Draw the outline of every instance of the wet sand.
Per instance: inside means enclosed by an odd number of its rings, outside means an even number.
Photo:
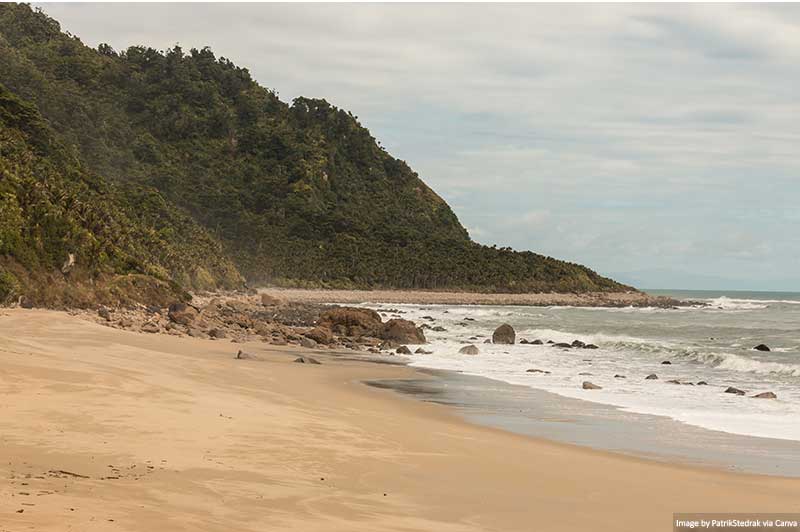
[[[446,407],[418,401],[362,384],[368,380],[420,379],[422,374],[410,368],[361,362],[331,352],[135,333],[108,328],[57,312],[14,309],[0,311],[0,479],[0,531],[129,530],[264,531],[268,530],[331,531],[421,530],[440,531],[516,530],[671,531],[672,512],[800,512],[800,480],[743,474],[644,460],[520,435],[467,423]],[[299,353],[318,357],[322,366],[292,363]],[[259,360],[234,360],[239,348],[254,354]]]

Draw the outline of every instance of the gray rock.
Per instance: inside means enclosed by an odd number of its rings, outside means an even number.
[[[705,381],[700,381],[696,383],[698,384],[696,385],[701,386],[707,385],[709,384]]]
[[[593,344],[587,344],[582,347],[585,349],[599,349],[599,347],[597,345]]]
[[[645,380],[657,380],[658,378],[659,377],[655,374],[651,374],[646,377],[645,376]]]
[[[420,347],[414,351],[414,353],[419,354],[433,354],[433,352],[431,351],[426,350]]]
[[[227,335],[224,330],[217,328],[212,328],[208,333],[209,337],[217,339],[222,339],[227,338]]]
[[[301,347],[312,349],[318,347],[318,343],[310,338],[303,336],[299,339]]]
[[[563,342],[558,342],[560,343],[553,343],[552,345],[553,347],[566,348],[571,348],[572,346],[571,344]]]
[[[745,391],[738,389],[734,387],[729,387],[723,392],[726,393],[738,395],[745,395]]]
[[[398,354],[411,355],[412,353],[410,349],[406,346],[404,345],[397,348],[396,353]]]
[[[582,389],[587,390],[598,390],[602,389],[602,387],[598,385],[592,383],[588,381],[584,381],[582,384]]]
[[[766,352],[772,351],[771,350],[767,345],[763,344],[759,344],[759,345],[753,347],[754,351],[755,350]]]
[[[234,359],[247,360],[258,360],[259,358],[255,355],[239,350],[236,355]]]
[[[530,342],[533,345],[543,345],[543,344],[542,340],[537,339]]]
[[[502,324],[495,330],[492,336],[492,342],[495,344],[515,344],[515,332],[512,326],[508,324]]]
[[[528,373],[534,373],[547,374],[551,374],[551,372],[549,371],[538,369],[529,369],[525,371]]]
[[[661,362],[662,365],[670,365],[672,364],[671,361],[667,360]]]
[[[472,355],[478,355],[479,351],[477,347],[473,345],[469,345],[462,347],[459,351],[459,353],[463,354]]]
[[[587,345],[585,343],[581,341],[576,339],[571,344],[570,343],[571,347],[579,348],[583,348]]]
[[[752,396],[753,398],[768,399],[776,399],[777,395],[773,392],[764,392]]]
[[[307,356],[301,356],[294,360],[295,363],[312,364],[320,365],[321,363],[317,360],[311,357]]]
[[[110,321],[111,319],[111,315],[109,309],[105,307],[100,307],[98,310],[98,316],[106,320],[106,321]]]

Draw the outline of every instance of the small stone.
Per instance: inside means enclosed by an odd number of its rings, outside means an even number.
[[[726,393],[738,395],[745,395],[745,391],[738,389],[734,387],[729,387],[723,392]]]
[[[585,390],[598,390],[602,389],[602,387],[598,385],[592,383],[588,381],[584,381],[582,384],[582,388]]]
[[[587,344],[582,347],[585,349],[599,349],[599,347],[597,345],[593,344]]]
[[[477,347],[473,345],[469,345],[462,347],[459,351],[459,353],[463,354],[472,355],[478,355],[479,351]]]
[[[657,380],[658,378],[659,377],[655,374],[651,374],[647,376],[646,375],[645,380]]]
[[[317,360],[311,357],[305,356],[301,356],[294,360],[295,363],[312,364],[320,365],[321,363]]]
[[[766,345],[762,343],[753,347],[754,350],[766,352],[768,352],[772,350]]]
[[[529,369],[525,371],[528,373],[532,373],[547,374],[551,374],[551,372],[549,371],[538,369]]]
[[[661,362],[662,365],[670,365],[672,364],[671,361],[667,360]]]
[[[776,393],[770,392],[763,392],[752,396],[753,398],[768,399],[776,399],[777,397]]]

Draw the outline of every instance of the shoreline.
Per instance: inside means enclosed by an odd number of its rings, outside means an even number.
[[[603,307],[649,307],[670,308],[678,306],[687,306],[689,303],[665,296],[655,296],[642,292],[599,292],[577,293],[486,293],[442,291],[404,290],[369,290],[303,289],[272,287],[258,287],[259,292],[272,294],[288,300],[304,303],[321,303],[354,304],[370,303],[470,305],[548,306]]]
[[[456,411],[460,417],[480,426],[486,426],[538,439],[651,461],[723,471],[800,479],[800,442],[724,432],[691,425],[661,415],[634,413],[612,405],[587,401],[520,384],[514,384],[493,378],[451,370],[412,366],[419,374],[411,379],[368,381],[368,385],[422,401],[445,406]],[[619,439],[618,434],[626,434],[624,439]]]
[[[598,530],[672,530],[672,512],[790,511],[796,509],[800,488],[798,479],[725,472],[701,467],[658,462],[525,436],[465,421],[451,409],[368,387],[364,380],[420,378],[416,368],[353,361],[353,353],[136,333],[110,328],[53,311],[0,310],[0,406],[11,423],[5,427],[0,455],[3,484],[0,506],[10,530],[31,526],[39,530],[166,530],[417,530],[456,531],[499,530]],[[318,357],[322,365],[291,363],[299,355]],[[238,348],[253,354],[252,360],[233,359]]]

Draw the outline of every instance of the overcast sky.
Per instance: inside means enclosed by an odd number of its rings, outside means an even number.
[[[453,208],[476,241],[526,249],[578,262],[646,288],[800,289],[800,5],[630,5],[326,4],[38,4],[91,47],[105,41],[118,50],[139,43],[162,49],[178,43],[185,48],[206,46],[250,70],[255,79],[288,101],[297,96],[320,97],[355,114],[394,156],[406,160]]]

